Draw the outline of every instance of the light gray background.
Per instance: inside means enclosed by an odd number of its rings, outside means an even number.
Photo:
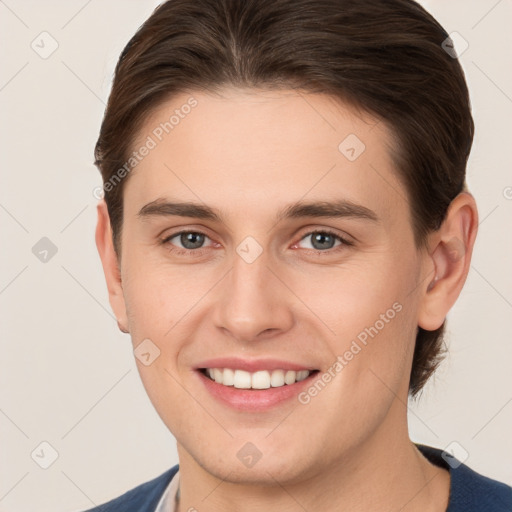
[[[104,278],[94,241],[97,202],[91,191],[102,183],[93,163],[93,152],[116,61],[126,42],[157,5],[157,1],[111,0],[36,1],[0,0],[0,40],[3,51],[0,71],[1,159],[0,217],[2,232],[0,288],[1,325],[0,396],[1,467],[0,472],[0,511],[60,512],[91,507],[157,475],[178,462],[174,440],[153,409],[139,379],[128,335],[121,334],[111,313]],[[470,274],[460,299],[448,317],[450,355],[417,404],[410,404],[411,439],[443,448],[456,440],[456,456],[468,452],[467,464],[483,474],[512,484],[510,433],[512,429],[511,340],[512,277],[510,272],[512,207],[511,145],[512,78],[510,74],[512,1],[506,0],[453,1],[432,0],[421,2],[449,32],[457,31],[470,45],[461,57],[471,92],[477,134],[468,169],[468,182],[480,209],[480,228]],[[44,264],[31,251],[40,238],[49,237],[59,251]],[[48,31],[60,46],[45,60],[30,47],[34,39],[41,49],[42,31]],[[37,465],[49,461],[51,450],[39,444],[46,440],[58,453],[58,459],[46,470]]]

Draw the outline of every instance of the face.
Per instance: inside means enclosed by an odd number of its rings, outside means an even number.
[[[202,93],[180,94],[154,111],[140,132],[134,151],[145,145],[150,148],[130,174],[125,185],[121,267],[122,301],[114,307],[130,332],[136,353],[144,354],[137,363],[144,386],[159,415],[177,439],[181,462],[187,458],[213,475],[240,482],[293,482],[326,470],[368,442],[404,435],[407,393],[424,274],[421,255],[415,248],[406,191],[399,181],[392,160],[393,138],[384,124],[324,95],[287,91],[225,90],[219,95]],[[161,128],[178,109],[172,127]]]

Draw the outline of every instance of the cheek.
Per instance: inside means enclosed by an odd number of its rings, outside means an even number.
[[[160,263],[156,264],[145,262],[139,264],[134,260],[126,263],[126,272],[130,277],[123,286],[123,290],[130,327],[131,334],[137,338],[152,337],[163,340],[172,335],[172,330],[184,320],[187,316],[199,303],[218,278],[218,272],[214,272],[210,269],[188,266],[177,267]]]
[[[347,337],[354,336],[379,320],[381,314],[392,308],[395,302],[404,302],[407,277],[407,270],[398,274],[399,265],[391,261],[385,261],[384,255],[378,258],[369,257],[367,261],[351,262],[330,267],[313,269],[309,272],[289,274],[288,279],[290,286],[308,309],[331,330],[331,337]],[[391,310],[388,316],[394,318],[395,310]]]
[[[308,308],[302,309],[324,334],[317,337],[327,345],[319,349],[327,349],[333,360],[340,355],[348,371],[343,370],[346,380],[344,385],[352,388],[362,385],[362,379],[376,380],[379,376],[394,389],[399,386],[402,378],[407,378],[417,326],[415,296],[411,293],[416,283],[416,272],[414,258],[398,258],[383,252],[377,257],[368,258],[368,262],[359,262],[302,275],[291,286]]]

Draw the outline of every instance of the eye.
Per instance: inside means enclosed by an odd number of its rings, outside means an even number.
[[[215,244],[206,234],[198,231],[185,231],[185,230],[170,235],[161,241],[162,244],[169,246],[169,250],[178,254],[191,254],[200,255],[205,248],[214,246]],[[299,247],[301,243],[303,249],[325,252],[335,251],[344,247],[353,245],[353,243],[347,240],[338,234],[327,230],[318,230],[307,233],[300,241],[292,246],[292,248]]]
[[[325,252],[339,246],[349,246],[353,244],[336,233],[326,230],[320,230],[307,233],[294,247],[303,242],[307,241],[306,247],[303,248]]]
[[[207,240],[211,241],[207,235],[203,233],[195,231],[180,231],[182,232],[175,233],[162,240],[162,244],[169,244],[172,246],[176,246],[176,249],[172,248],[171,250],[176,250],[179,252],[186,252],[204,248],[204,244]]]

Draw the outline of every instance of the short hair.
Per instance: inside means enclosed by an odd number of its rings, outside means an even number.
[[[465,172],[474,132],[469,96],[464,74],[456,55],[445,50],[449,36],[439,23],[413,0],[170,0],[159,5],[126,45],[116,65],[112,87],[95,149],[95,164],[102,174],[105,200],[110,218],[116,255],[120,258],[123,209],[123,190],[128,176],[112,186],[112,180],[126,164],[139,132],[150,113],[177,94],[197,90],[213,92],[228,86],[274,90],[291,88],[314,93],[325,93],[383,121],[395,140],[391,156],[398,177],[406,191],[416,248],[425,248],[427,235],[439,228],[453,199],[465,188]],[[437,330],[427,331],[418,326],[408,393],[414,398],[437,368],[445,354],[444,341],[445,321]]]

